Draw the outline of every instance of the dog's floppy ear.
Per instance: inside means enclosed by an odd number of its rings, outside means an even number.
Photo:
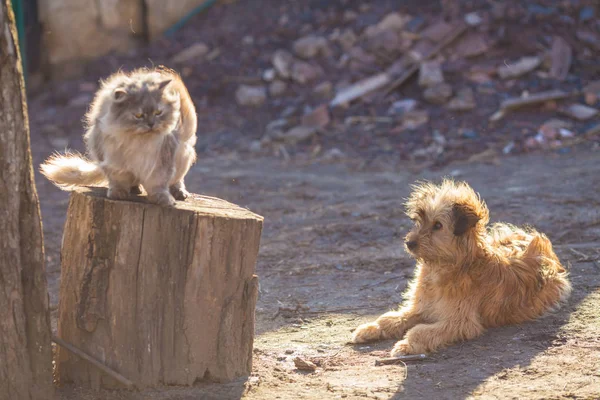
[[[456,203],[453,207],[454,229],[454,235],[458,236],[462,235],[475,226],[480,219],[480,217],[474,209],[465,204]]]

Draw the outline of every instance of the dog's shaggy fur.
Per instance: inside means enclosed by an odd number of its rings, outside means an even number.
[[[374,322],[361,325],[354,332],[352,342],[357,343],[394,338],[399,339],[392,351],[392,356],[433,352],[452,343],[477,337],[488,327],[515,324],[534,319],[555,308],[570,295],[571,289],[566,273],[546,236],[530,228],[522,229],[506,224],[496,224],[488,228],[489,213],[485,204],[468,184],[445,180],[439,185],[424,183],[415,187],[407,203],[407,214],[416,224],[406,237],[405,248],[417,261],[415,276],[405,296],[405,301],[399,310],[383,314]]]

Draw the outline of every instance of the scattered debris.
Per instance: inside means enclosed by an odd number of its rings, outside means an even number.
[[[331,102],[330,105],[333,107],[340,105],[347,104],[354,100],[363,96],[366,94],[383,87],[391,81],[387,73],[381,73],[362,80],[339,92]]]
[[[423,96],[426,101],[433,104],[441,105],[446,103],[452,95],[453,91],[451,85],[444,83],[440,83],[442,84],[435,85],[428,88],[423,92]]]
[[[314,87],[313,92],[314,93],[318,96],[322,98],[326,98],[327,99],[331,97],[333,90],[333,85],[330,81],[326,81],[321,83]]]
[[[269,86],[269,94],[274,97],[278,97],[283,95],[286,91],[287,89],[287,85],[284,81],[278,80],[274,80]]]
[[[186,63],[194,59],[202,61],[205,56],[209,53],[209,47],[204,43],[198,42],[183,50],[176,54],[172,59],[172,63],[179,64]]]
[[[313,372],[315,371],[317,367],[313,362],[306,360],[303,359],[299,357],[295,357],[293,360],[295,365],[298,370],[305,371],[309,371]]]
[[[565,39],[559,36],[554,36],[551,52],[551,63],[550,76],[561,81],[565,80],[568,74],[572,61],[572,50],[569,44],[565,40]]]
[[[584,121],[590,119],[594,117],[598,114],[598,110],[594,108],[581,104],[573,104],[565,108],[559,109],[559,112],[572,118],[580,121]]]
[[[581,31],[577,31],[576,35],[579,40],[586,44],[587,44],[591,46],[596,50],[600,50],[600,36],[592,32],[587,31],[583,31],[579,30]]]
[[[346,29],[337,37],[337,41],[340,45],[344,51],[347,51],[353,47],[357,41],[357,37],[353,31],[352,29]]]
[[[285,142],[285,143],[294,145],[298,143],[304,142],[312,137],[318,132],[318,128],[315,126],[307,126],[299,125],[280,135],[273,138],[273,139]]]
[[[307,126],[312,126],[322,128],[328,125],[330,121],[330,118],[328,106],[325,104],[316,108],[311,112],[303,116],[301,121],[302,125]]]
[[[415,355],[407,355],[388,358],[379,359],[375,361],[375,366],[390,365],[401,363],[409,361],[419,361],[427,359],[427,354],[417,354]]]
[[[262,77],[266,82],[272,82],[276,77],[276,72],[273,68],[269,68],[264,71]]]
[[[294,58],[292,54],[285,50],[277,50],[274,54],[272,59],[272,63],[276,71],[282,78],[287,79],[291,77],[292,70],[292,66],[294,62]]]
[[[406,112],[403,116],[403,121],[401,129],[404,130],[415,130],[429,122],[429,116],[427,112],[423,110],[419,111],[415,110],[415,111]]]
[[[266,91],[264,87],[244,85],[240,85],[235,93],[236,100],[240,105],[245,106],[255,106],[253,107],[261,106],[266,100]]]
[[[302,58],[307,59],[313,58],[319,55],[325,55],[329,52],[327,39],[320,36],[310,35],[304,37],[297,40],[293,43],[293,49],[295,54]]]
[[[551,90],[530,95],[525,97],[513,98],[508,99],[502,102],[499,110],[490,117],[490,121],[497,121],[504,117],[505,113],[508,111],[519,109],[525,107],[567,98],[572,96],[574,94],[558,90]]]
[[[441,68],[441,64],[437,61],[428,61],[421,63],[419,73],[419,85],[423,87],[429,87],[440,84],[444,82],[444,80]]]
[[[454,98],[448,103],[447,108],[453,111],[467,111],[471,110],[475,108],[475,101],[474,94],[472,89],[467,87],[459,90]]]
[[[388,110],[387,115],[402,115],[408,112],[412,112],[417,106],[418,102],[413,99],[406,99],[397,101],[392,104]]]
[[[462,57],[467,58],[475,57],[485,53],[489,50],[489,46],[486,40],[484,35],[480,33],[474,33],[465,37],[457,43],[455,53]]]
[[[476,12],[472,12],[465,15],[464,20],[469,26],[480,26],[483,21],[482,17]]]
[[[541,57],[533,56],[528,57],[524,57],[514,64],[508,63],[497,68],[497,72],[499,76],[503,79],[512,79],[517,78],[530,72],[536,69],[542,62]]]
[[[291,74],[291,78],[295,81],[301,84],[305,84],[312,81],[316,80],[319,76],[323,75],[323,71],[320,66],[315,66],[309,63],[302,61],[298,61],[293,64]]]

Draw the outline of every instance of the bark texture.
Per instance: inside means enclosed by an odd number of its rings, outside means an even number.
[[[39,202],[34,184],[25,93],[13,14],[9,0],[0,0],[0,399],[20,400],[25,399],[48,399],[53,397],[51,336],[48,303],[48,296],[44,262],[43,241]]]
[[[220,199],[198,196],[170,208],[132,201],[117,201],[106,199],[104,189],[84,188],[72,193],[63,237],[58,335],[101,361],[141,387],[153,387],[161,385],[191,385],[201,380],[226,382],[251,373],[254,330],[254,313],[258,290],[258,279],[254,274],[262,227],[262,217]],[[82,360],[59,348],[57,363],[57,375],[61,382],[73,381],[91,387],[119,387],[119,383]]]

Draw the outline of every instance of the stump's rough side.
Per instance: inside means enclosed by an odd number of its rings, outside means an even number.
[[[58,332],[60,337],[80,348],[142,387],[162,385],[190,385],[202,379],[225,382],[251,373],[255,306],[258,293],[258,279],[254,274],[262,227],[263,218],[246,210],[220,199],[199,196],[171,208],[130,201],[116,201],[105,199],[105,190],[85,188],[72,193],[63,238]],[[119,387],[118,383],[89,364],[59,347],[57,361],[57,375],[61,382],[73,382],[94,387]]]

